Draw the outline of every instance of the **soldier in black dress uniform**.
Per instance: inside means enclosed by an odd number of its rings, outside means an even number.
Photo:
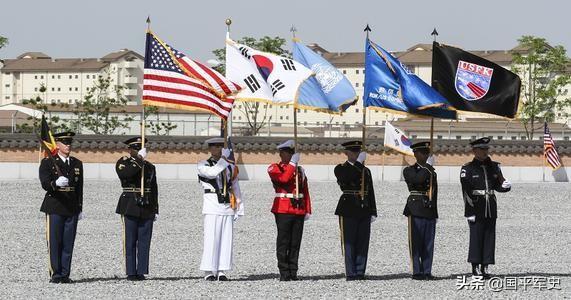
[[[82,162],[77,158],[70,156],[72,140],[75,133],[71,132],[64,132],[53,135],[58,148],[57,153],[53,158],[47,157],[42,160],[39,170],[39,177],[42,187],[46,193],[40,210],[46,214],[46,234],[49,256],[49,265],[50,283],[71,283],[70,274],[72,256],[78,221],[82,216],[83,194],[83,171]]]
[[[123,191],[121,195],[117,206],[116,213],[121,214],[123,223],[125,266],[128,280],[144,280],[149,268],[150,245],[152,236],[153,222],[158,219],[158,194],[155,165],[145,160],[147,153],[146,148],[142,148],[142,140],[139,136],[123,142],[128,145],[130,156],[125,156],[119,159],[116,164],[116,171],[120,180]],[[144,169],[144,192],[142,197],[141,193],[141,173]]]
[[[409,223],[409,247],[412,271],[412,279],[419,280],[428,279],[426,280],[434,279],[431,273],[433,258],[436,222],[438,217],[437,206],[437,178],[435,170],[427,161],[430,154],[430,142],[421,142],[411,145],[416,161],[415,165],[407,166],[403,171],[403,176],[409,190],[409,194],[403,214],[408,217]]]
[[[377,211],[372,179],[370,170],[363,165],[367,154],[362,149],[362,142],[358,141],[352,141],[341,144],[344,146],[347,159],[345,163],[337,165],[334,170],[337,181],[343,193],[340,197],[335,213],[339,218],[341,237],[342,250],[345,260],[346,278],[348,281],[365,279],[365,275],[370,236],[371,223],[374,222],[377,216]],[[365,183],[363,191],[361,184],[363,178]]]
[[[482,276],[489,279],[491,276],[488,272],[488,265],[495,263],[495,232],[497,213],[497,205],[495,192],[508,192],[511,188],[511,183],[504,178],[501,171],[499,163],[491,160],[488,153],[490,139],[486,137],[470,142],[475,156],[472,161],[464,165],[461,169],[460,177],[465,205],[465,217],[467,218],[470,232],[470,236],[468,260],[472,265],[472,272],[474,276]]]

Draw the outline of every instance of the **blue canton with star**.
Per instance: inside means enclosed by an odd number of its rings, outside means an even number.
[[[176,72],[181,74],[185,74],[173,60],[171,56],[166,49],[155,37],[148,33],[147,46],[145,58],[145,68],[149,69],[153,69],[167,71]],[[183,56],[180,52],[167,45],[172,52],[179,58]]]

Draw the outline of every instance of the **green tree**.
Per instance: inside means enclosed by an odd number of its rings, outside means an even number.
[[[0,49],[4,47],[8,44],[8,39],[2,36],[0,36]]]
[[[62,131],[67,131],[72,129],[70,124],[56,115],[52,115],[50,110],[56,107],[61,108],[68,108],[69,105],[65,103],[54,103],[46,104],[39,95],[34,98],[28,99],[24,99],[22,102],[23,105],[29,105],[34,109],[40,111],[46,116],[48,124],[52,132],[55,133]],[[16,125],[16,131],[20,133],[34,133],[38,132],[41,125],[41,117],[31,116],[27,118],[29,123],[20,124]],[[47,90],[45,86],[41,85],[39,89],[40,94],[44,94]]]
[[[122,129],[126,129],[130,128],[128,123],[134,119],[129,116],[124,108],[127,104],[128,100],[123,94],[124,86],[114,85],[109,74],[105,76],[101,76],[94,82],[94,86],[89,89],[84,99],[77,104],[74,110],[76,118],[74,121],[79,129],[84,130],[88,130],[98,135],[111,135]]]
[[[522,82],[524,101],[520,104],[519,117],[526,130],[527,139],[533,139],[535,131],[541,128],[544,122],[552,122],[560,115],[566,117],[569,115],[569,108],[571,108],[571,98],[567,98],[567,92],[563,88],[571,82],[571,78],[566,71],[569,60],[566,55],[566,51],[563,46],[550,46],[544,38],[532,36],[522,36],[518,41],[520,45],[515,53],[513,53],[512,64],[512,71],[518,74],[522,77]]]
[[[169,135],[171,130],[177,128],[177,124],[172,124],[169,119],[165,122],[160,120],[159,108],[155,106],[145,106],[145,117],[146,123],[145,128],[148,128],[153,135]]]
[[[258,102],[244,102],[238,109],[245,115],[247,126],[247,131],[243,133],[246,135],[255,135],[269,122],[269,118],[267,112],[269,105]],[[260,51],[272,53],[282,56],[291,58],[291,52],[283,47],[286,46],[286,40],[280,37],[273,37],[265,36],[259,39],[251,37],[245,37],[237,41],[238,43],[246,45]],[[214,68],[222,74],[224,74],[226,61],[224,48],[213,50],[213,53],[220,64]]]

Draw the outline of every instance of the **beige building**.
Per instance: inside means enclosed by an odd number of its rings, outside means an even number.
[[[0,104],[20,103],[24,100],[39,96],[47,103],[64,103],[73,104],[83,99],[99,76],[111,76],[112,84],[127,87],[123,91],[124,96],[129,100],[129,104],[137,104],[142,94],[142,83],[144,58],[139,54],[126,48],[116,52],[110,53],[100,58],[53,58],[41,52],[27,52],[14,59],[7,59],[3,61],[3,65],[0,70]],[[45,93],[39,93],[42,85],[46,87]]]

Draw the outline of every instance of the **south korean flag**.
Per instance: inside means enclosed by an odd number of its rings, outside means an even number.
[[[240,84],[243,88],[236,96],[236,100],[269,102],[280,105],[285,105],[295,103],[298,91],[302,83],[310,77],[315,75],[312,71],[301,64],[291,59],[268,53],[256,50],[245,45],[239,44],[228,38],[226,42],[226,77],[232,81]]]

